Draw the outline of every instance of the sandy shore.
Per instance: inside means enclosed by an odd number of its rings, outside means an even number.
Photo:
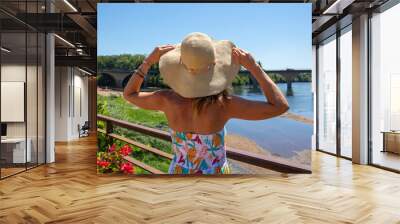
[[[227,146],[249,152],[255,153],[269,157],[274,158],[284,159],[288,161],[292,161],[303,165],[310,165],[310,158],[311,154],[309,149],[305,149],[302,151],[295,152],[296,155],[292,157],[288,158],[277,155],[272,153],[267,149],[265,149],[260,146],[254,141],[246,137],[245,137],[238,135],[233,134],[230,134],[226,135],[225,139]]]
[[[288,158],[281,157],[276,155],[273,155],[268,149],[264,149],[255,142],[245,137],[237,135],[228,134],[225,139],[227,146],[245,151],[251,152],[266,156],[272,159],[280,160],[284,160],[288,162],[293,162],[293,164],[299,164],[309,166],[311,162],[311,150],[307,149],[297,152],[295,156]],[[258,174],[273,173],[275,172],[262,168],[245,163],[233,160],[230,160],[233,166],[234,171],[237,172],[243,173]]]
[[[272,154],[259,146],[257,143],[245,137],[238,135],[233,134],[230,134],[226,135],[225,139],[227,146],[228,146],[239,149],[245,149],[245,151],[247,151],[264,155],[268,156],[272,156]]]
[[[123,94],[123,92],[122,91],[118,91],[110,89],[106,89],[98,87],[97,88],[97,94],[104,96],[108,96],[113,95],[122,96]]]
[[[229,134],[225,137],[226,144],[227,146],[238,149],[242,149],[242,150],[251,152],[256,153],[261,155],[272,156],[269,152],[263,149],[254,142],[247,138],[239,135]],[[242,162],[234,160],[228,158],[230,163],[231,163],[233,170],[236,173],[241,173],[258,174],[263,173],[261,174],[270,173],[274,173],[276,172],[272,171],[262,168],[255,166]]]
[[[290,112],[287,112],[279,116],[282,117],[287,118],[293,120],[301,122],[308,124],[313,125],[313,119],[305,117],[301,115],[294,114]]]

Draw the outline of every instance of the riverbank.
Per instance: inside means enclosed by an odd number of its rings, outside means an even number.
[[[287,112],[279,116],[281,117],[296,121],[311,125],[313,125],[313,119],[300,115],[289,112]]]
[[[98,113],[103,114],[130,122],[164,130],[168,130],[168,123],[163,113],[156,111],[144,110],[128,103],[122,98],[122,92],[110,90],[99,91],[98,98]],[[295,156],[289,157],[290,158],[280,156],[273,153],[269,150],[258,145],[255,141],[243,136],[235,134],[231,134],[228,132],[226,139],[227,146],[262,155],[277,161],[293,162],[293,164],[310,165],[310,154],[308,149],[299,152],[295,152]],[[267,172],[273,172],[260,167],[254,166],[238,161],[230,160],[234,173],[264,174]],[[136,136],[140,140],[145,139],[147,143],[144,144],[155,144],[144,136],[140,138]],[[293,119],[301,119],[301,117],[291,114],[284,115]],[[158,144],[158,146],[163,148],[164,151],[171,153],[170,147],[163,146]],[[152,160],[151,156],[149,154],[150,162],[155,164],[158,162]],[[162,167],[168,166],[167,165],[166,161],[162,161]]]
[[[289,112],[287,112],[279,116],[280,117],[285,118],[296,121],[304,123],[304,124],[313,125],[313,119],[300,115]],[[110,95],[118,96],[122,97],[123,93],[121,91],[109,89],[104,89],[99,87],[97,88],[97,92],[99,95],[106,96],[112,96]]]
[[[258,154],[263,155],[272,160],[277,161],[284,160],[293,164],[297,164],[305,166],[310,166],[311,153],[309,149],[306,149],[302,151],[296,152],[295,156],[288,158],[284,158],[274,154],[269,150],[261,147],[257,143],[250,139],[243,136],[233,134],[229,134],[225,137],[226,145],[233,148]],[[234,165],[236,165],[246,170],[250,173],[255,174],[264,174],[266,172],[266,169],[251,165],[241,162],[237,161],[233,161]],[[269,170],[268,172],[274,172]]]

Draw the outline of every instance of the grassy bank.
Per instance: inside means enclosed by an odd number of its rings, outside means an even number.
[[[108,116],[138,124],[144,125],[150,127],[166,130],[168,129],[168,124],[164,114],[157,111],[144,110],[128,103],[120,96],[116,95],[102,96],[104,95],[97,95],[97,110],[98,114],[102,114]],[[126,129],[118,127],[114,129],[115,133],[142,143],[169,153],[172,153],[171,144],[168,142]],[[164,172],[167,172],[170,161],[157,155],[139,149],[139,148],[131,146],[133,148],[133,152],[132,156],[136,159],[141,161]],[[99,152],[106,151],[109,145],[106,141],[104,134],[99,133],[98,136]],[[112,140],[119,147],[125,144],[125,143],[118,140]],[[147,172],[139,168],[136,168],[136,174],[146,173]],[[104,129],[104,122],[98,121],[98,127]]]
[[[151,127],[167,130],[168,126],[167,120],[164,114],[160,112],[156,111],[152,111],[141,109],[131,104],[124,100],[122,96],[116,95],[111,95],[107,96],[99,95],[97,97],[97,113],[134,123],[142,124],[146,126]]]

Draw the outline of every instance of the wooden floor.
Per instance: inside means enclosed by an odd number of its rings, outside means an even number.
[[[400,155],[398,154],[393,153],[389,152],[383,152],[376,150],[373,155],[373,160],[374,164],[380,165],[382,166],[391,168],[396,170],[400,170]]]
[[[26,170],[25,167],[21,168],[23,167],[19,167],[15,168],[14,167],[10,168],[0,168],[1,170],[1,176],[2,178],[5,177],[21,172],[25,171]]]
[[[21,174],[0,181],[0,223],[165,223],[386,223],[400,223],[400,175],[368,166],[352,165],[350,161],[317,152],[313,152],[313,175],[296,175],[274,174],[261,176],[205,177],[178,178],[165,177],[105,176],[96,174],[95,163],[96,142],[94,137],[67,144],[56,144],[56,163],[39,167]]]

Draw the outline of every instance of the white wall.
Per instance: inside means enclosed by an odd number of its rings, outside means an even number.
[[[36,66],[29,66],[25,67],[25,64],[3,64],[1,67],[1,81],[3,82],[12,81],[25,82],[26,71],[28,72],[27,101],[27,119],[28,131],[33,129],[36,137],[36,124],[37,120],[36,107],[38,106],[40,107],[44,105],[37,105],[36,88],[37,83],[36,79]],[[7,122],[7,135],[10,137],[25,137],[25,122]],[[7,110],[7,108],[2,108],[2,110]],[[28,132],[28,137],[30,137],[30,132]],[[31,76],[35,73],[34,77]]]
[[[75,128],[79,124],[82,126],[85,122],[89,120],[88,113],[88,109],[89,105],[88,100],[88,77],[83,73],[76,69],[75,70],[75,80],[74,85],[78,88],[80,88],[81,94],[80,92],[81,98],[80,96],[81,114],[77,107],[75,107],[75,119],[73,124]],[[75,133],[73,135],[78,137],[78,129],[74,128]],[[77,97],[74,98],[77,100]],[[75,90],[77,90],[76,87]],[[77,94],[76,91],[75,94]]]
[[[68,67],[56,67],[55,70],[55,114],[55,141],[64,141],[68,140],[68,116],[69,118],[68,109],[69,107],[68,102],[69,98],[68,93],[69,80],[68,71]]]
[[[3,64],[1,67],[1,81],[18,81],[25,82],[26,68],[24,63],[24,65],[14,64]],[[25,122],[7,122],[7,137],[25,137]],[[1,110],[5,110],[8,108],[1,108]]]
[[[36,162],[37,158],[39,163],[44,163],[44,150],[45,145],[44,138],[45,133],[44,128],[45,123],[44,116],[44,88],[43,90],[44,83],[42,70],[41,66],[31,65],[25,66],[25,63],[3,63],[1,67],[1,82],[24,82],[26,85],[26,107],[23,105],[19,112],[24,114],[26,111],[26,120],[19,122],[7,122],[7,138],[24,138],[26,134],[29,141],[29,146],[31,150],[32,162]],[[1,110],[8,113],[13,113],[12,108],[3,107]],[[2,98],[7,97],[6,95],[2,95]],[[24,94],[23,89],[21,94]]]
[[[55,141],[67,141],[79,138],[78,124],[83,125],[88,119],[88,79],[82,72],[75,68],[69,67],[56,67],[56,80],[55,84],[56,88],[55,95]]]

